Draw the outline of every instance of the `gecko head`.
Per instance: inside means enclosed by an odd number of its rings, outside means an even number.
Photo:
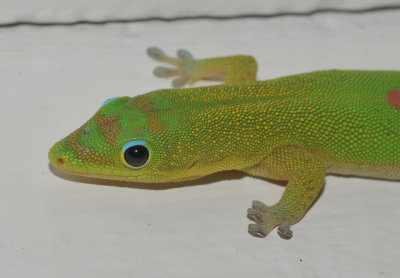
[[[92,118],[68,136],[56,143],[49,151],[49,160],[54,167],[65,172],[78,175],[108,179],[122,180],[138,182],[166,182],[191,179],[196,175],[195,167],[198,160],[193,152],[187,154],[183,148],[185,137],[180,132],[180,122],[176,114],[168,109],[154,108],[152,102],[144,95],[135,98],[125,97],[114,98],[105,102]]]

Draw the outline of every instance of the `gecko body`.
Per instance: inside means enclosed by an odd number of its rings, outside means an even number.
[[[177,87],[203,79],[225,78],[225,83],[221,85],[192,88],[158,90],[132,98],[128,97],[115,98],[108,101],[81,127],[54,145],[49,154],[50,161],[56,168],[79,175],[139,182],[166,182],[190,180],[224,170],[238,170],[255,176],[287,181],[286,189],[278,204],[268,206],[259,201],[254,201],[248,211],[248,218],[256,223],[249,226],[249,233],[255,236],[264,237],[277,226],[281,237],[289,238],[293,235],[290,227],[299,221],[319,196],[327,174],[353,175],[400,181],[400,71],[342,71],[336,70],[312,72],[263,81],[255,81],[257,66],[252,56],[241,56],[196,60],[186,51],[178,51],[178,58],[167,57],[160,49],[152,48],[147,52],[156,60],[174,65],[178,68],[156,68],[155,75],[162,77],[178,76],[173,83]]]

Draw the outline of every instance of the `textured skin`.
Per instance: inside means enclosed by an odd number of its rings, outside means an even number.
[[[239,56],[195,61],[188,52],[178,52],[178,59],[168,57],[158,49],[149,49],[149,54],[157,60],[175,65],[177,69],[157,68],[155,74],[161,77],[179,76],[173,83],[178,86],[204,79],[227,77],[224,85],[195,88],[159,90],[132,98],[126,97],[117,98],[105,105],[83,126],[53,146],[49,154],[50,161],[56,168],[79,175],[140,182],[165,182],[195,179],[218,171],[235,169],[256,176],[289,181],[280,201],[270,208],[257,200],[248,211],[248,218],[256,222],[248,227],[251,235],[263,237],[278,225],[280,235],[285,238],[291,238],[290,227],[302,218],[321,192],[326,174],[354,175],[393,180],[400,180],[400,110],[397,104],[400,87],[400,72],[380,71],[321,71],[284,77],[267,81],[254,81],[257,68],[255,60],[249,56]],[[122,145],[133,140],[144,140],[150,152],[150,158],[147,164],[139,169],[133,169],[123,160]]]

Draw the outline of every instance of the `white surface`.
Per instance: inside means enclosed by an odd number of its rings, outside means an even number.
[[[307,11],[324,8],[359,9],[379,6],[400,4],[398,0],[309,0],[305,1],[291,0],[238,0],[234,1],[228,0],[162,0],[164,1],[154,0],[141,1],[135,0],[47,0],[34,1],[11,0],[0,0],[0,23],[5,23],[17,21],[30,21],[41,22],[46,21],[65,22],[79,20],[103,20],[113,18],[139,18],[155,16],[171,17],[180,16],[213,15],[230,15],[250,13],[266,13]]]
[[[114,96],[135,95],[170,85],[170,81],[155,79],[151,73],[157,64],[144,55],[147,47],[157,45],[170,53],[180,47],[189,48],[197,58],[241,53],[255,55],[259,64],[259,77],[263,79],[312,70],[333,68],[382,69],[399,69],[400,29],[400,12],[387,12],[354,16],[344,15],[321,15],[308,18],[285,18],[269,20],[245,20],[225,22],[180,22],[167,24],[153,23],[127,25],[89,26],[46,28],[24,27],[0,30],[0,90],[3,105],[0,110],[1,135],[0,140],[0,278],[29,277],[94,277],[103,278],[142,277],[258,277],[399,277],[400,183],[352,178],[328,177],[326,189],[320,199],[301,222],[293,227],[294,237],[288,241],[280,239],[274,230],[266,239],[253,238],[247,234],[246,209],[254,198],[271,204],[277,201],[284,188],[261,180],[230,173],[164,190],[147,189],[145,184],[119,188],[110,182],[63,179],[49,170],[47,152],[52,144],[82,124],[97,110],[104,100]]]

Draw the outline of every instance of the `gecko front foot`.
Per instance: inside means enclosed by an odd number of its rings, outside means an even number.
[[[289,239],[293,236],[293,232],[290,230],[290,226],[288,222],[285,222],[279,212],[259,201],[256,200],[252,202],[252,208],[247,209],[247,216],[250,220],[255,222],[257,224],[250,224],[248,228],[248,232],[252,235],[256,237],[265,237],[277,226],[279,226],[278,233],[281,237],[285,239]]]
[[[168,78],[177,76],[177,78],[173,79],[172,83],[174,87],[181,87],[187,84],[191,84],[197,81],[198,79],[194,73],[194,68],[196,61],[191,54],[187,51],[181,49],[177,51],[177,58],[170,57],[165,54],[162,50],[156,47],[151,47],[147,49],[147,54],[152,58],[157,61],[163,62],[172,65],[177,68],[157,67],[154,71],[154,75],[161,78]]]

